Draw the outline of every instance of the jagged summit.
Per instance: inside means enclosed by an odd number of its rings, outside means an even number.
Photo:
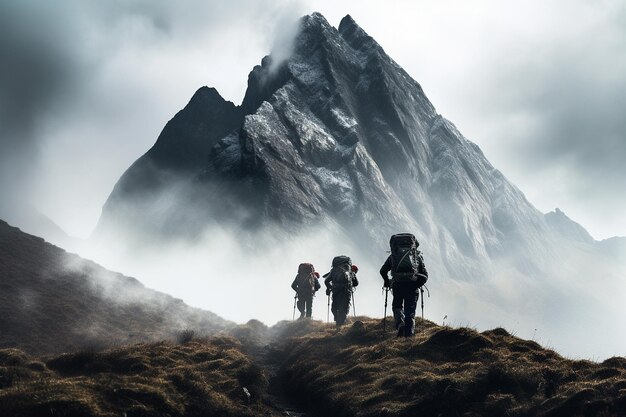
[[[356,50],[364,51],[367,49],[382,49],[379,44],[360,27],[350,15],[346,15],[341,21],[338,30],[339,34]]]

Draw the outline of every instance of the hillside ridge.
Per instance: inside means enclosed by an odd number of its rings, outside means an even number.
[[[394,339],[391,332],[382,335],[381,319],[358,317],[351,324],[338,331],[319,321],[281,322],[270,328],[255,320],[208,338],[190,338],[174,343],[141,344],[102,351],[86,351],[54,357],[34,358],[14,349],[0,350],[0,412],[23,416],[36,416],[35,412],[53,407],[59,412],[77,412],[86,417],[101,417],[125,413],[129,416],[152,415],[166,410],[169,416],[193,417],[215,413],[225,416],[279,415],[322,416],[410,416],[418,414],[428,416],[623,416],[626,409],[626,357],[613,357],[600,363],[566,359],[530,340],[519,339],[501,328],[480,332],[471,329],[440,326],[428,321],[420,322],[421,331],[412,339]],[[287,407],[282,401],[299,404],[297,408]]]
[[[209,334],[233,324],[210,312],[190,307],[174,297],[146,288],[138,280],[107,270],[93,262],[79,257],[49,243],[38,237],[24,233],[0,219],[0,348],[16,347],[35,354],[68,352],[89,346],[110,346],[142,341],[153,341],[174,337],[176,333],[191,328],[201,333]]]

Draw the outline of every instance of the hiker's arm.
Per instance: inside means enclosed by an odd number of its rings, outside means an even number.
[[[298,276],[296,276],[296,277],[291,285],[291,288],[295,291],[297,291],[298,286],[297,282]]]
[[[327,289],[331,287],[331,278],[330,273],[327,274],[323,276],[326,277],[324,281],[325,286]]]
[[[428,277],[428,272],[425,266],[424,260],[422,255],[421,252],[418,256],[418,262],[419,264],[418,269],[418,273],[419,273]]]
[[[417,259],[418,257],[418,271],[417,276],[418,280],[418,284],[420,287],[425,284],[428,280],[428,273],[426,269],[422,255],[419,253]]]
[[[380,274],[384,280],[388,280],[388,274],[391,269],[391,256],[389,256],[381,268],[379,272],[380,272]]]
[[[384,281],[384,287],[389,289],[390,285],[390,281],[388,275],[389,271],[391,270],[391,266],[392,262],[391,256],[389,256],[379,271]]]

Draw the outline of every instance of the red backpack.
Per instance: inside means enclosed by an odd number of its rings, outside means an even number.
[[[298,292],[303,292],[306,290],[310,289],[311,293],[316,292],[319,288],[319,283],[315,274],[314,266],[310,263],[301,263],[298,268],[298,273],[296,279],[298,286]]]

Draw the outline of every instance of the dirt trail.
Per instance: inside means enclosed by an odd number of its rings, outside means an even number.
[[[280,416],[299,417],[316,417],[316,415],[304,409],[291,400],[285,392],[279,377],[280,359],[282,353],[269,343],[262,346],[257,345],[249,346],[246,350],[247,352],[263,370],[268,380],[269,384],[265,400],[266,404],[277,412]]]

